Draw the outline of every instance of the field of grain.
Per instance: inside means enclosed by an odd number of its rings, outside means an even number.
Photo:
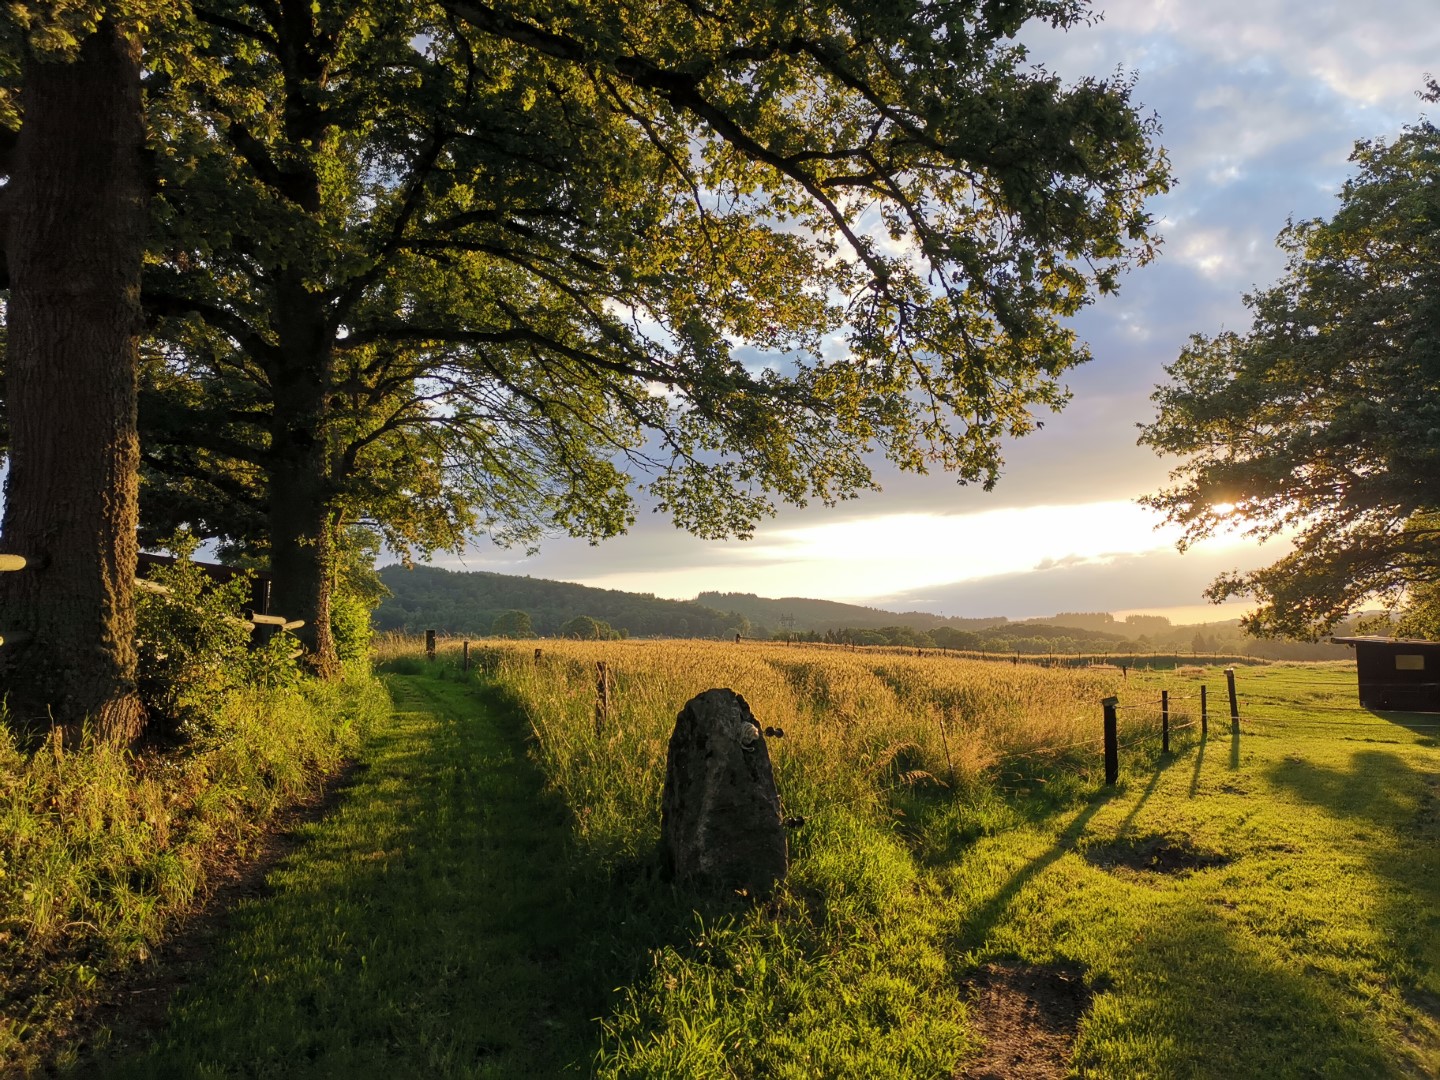
[[[531,722],[541,765],[576,812],[586,839],[617,854],[631,854],[649,839],[633,823],[656,819],[667,745],[678,711],[690,697],[715,686],[733,689],[746,699],[761,726],[784,731],[768,744],[787,814],[808,817],[834,804],[879,807],[885,796],[901,788],[957,788],[998,777],[1063,771],[1070,778],[1088,778],[1100,767],[1101,699],[1125,691],[1117,668],[1053,669],[899,651],[757,643],[535,640],[471,646],[472,663],[512,695]],[[1158,726],[1158,710],[1141,708],[1122,711],[1122,740],[1132,740]],[[597,725],[598,663],[606,664],[609,708]],[[442,662],[456,663],[461,643],[442,641],[437,649]],[[1123,696],[1148,702],[1155,695],[1147,691]],[[414,642],[387,646],[414,655]]]

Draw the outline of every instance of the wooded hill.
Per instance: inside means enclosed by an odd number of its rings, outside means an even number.
[[[1026,654],[1157,652],[1242,654],[1274,659],[1345,659],[1350,653],[1344,646],[1249,638],[1235,621],[1179,626],[1160,616],[1131,616],[1122,622],[1105,613],[1064,613],[1045,619],[1013,621],[1005,617],[961,618],[914,611],[902,613],[811,598],[766,598],[746,593],[703,592],[691,602],[544,579],[487,572],[457,572],[422,565],[409,570],[395,563],[378,571],[390,594],[374,614],[377,630],[417,633],[430,628],[449,635],[481,637],[496,633],[496,619],[506,612],[524,611],[536,636],[566,634],[565,624],[582,615],[597,620],[620,634],[633,637],[760,638],[792,634],[803,639],[872,645],[884,644]]]
[[[481,636],[491,634],[497,616],[516,609],[529,615],[534,632],[542,637],[558,634],[563,623],[582,615],[601,621],[630,636],[719,638],[752,631],[744,616],[724,613],[696,602],[661,599],[650,595],[595,588],[567,582],[488,572],[455,572],[428,566],[405,567],[395,563],[378,571],[390,594],[374,613],[377,630],[416,633],[432,628],[443,634]]]
[[[752,624],[796,631],[822,631],[845,627],[863,629],[877,629],[899,626],[925,631],[944,626],[962,630],[977,630],[1006,624],[1009,620],[1003,616],[976,618],[949,617],[927,612],[911,611],[902,613],[831,601],[795,597],[767,598],[748,593],[727,593],[707,591],[698,595],[697,602],[718,610],[737,612],[750,620]]]

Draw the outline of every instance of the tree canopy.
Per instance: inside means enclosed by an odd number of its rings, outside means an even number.
[[[156,236],[145,288],[156,336],[145,386],[147,516],[157,532],[182,524],[269,552],[285,611],[322,627],[328,538],[367,519],[401,550],[459,546],[478,532],[529,542],[554,529],[599,539],[628,527],[640,492],[682,527],[706,536],[747,535],[777,501],[840,500],[872,485],[872,452],[915,471],[936,465],[988,486],[999,476],[999,439],[1033,429],[1034,410],[1063,404],[1062,373],[1089,356],[1063,321],[1154,250],[1144,199],[1168,186],[1167,165],[1125,79],[1063,81],[1029,63],[1013,35],[1032,17],[1069,28],[1087,17],[1080,0],[1017,2],[661,3],[639,12],[614,4],[319,5],[218,0],[197,7],[177,62],[155,62],[148,90],[159,149]]]
[[[1159,414],[1140,439],[1160,453],[1188,456],[1170,475],[1174,485],[1144,500],[1185,528],[1185,545],[1233,525],[1258,538],[1293,536],[1293,550],[1266,568],[1221,577],[1208,590],[1212,600],[1250,594],[1261,604],[1245,625],[1254,633],[1314,637],[1375,596],[1400,603],[1408,591],[1440,580],[1440,131],[1422,120],[1392,141],[1359,141],[1352,156],[1357,173],[1345,183],[1334,217],[1290,222],[1278,238],[1288,261],[1278,284],[1245,297],[1254,319],[1250,332],[1195,337],[1168,371],[1172,381],[1154,394]],[[1440,99],[1433,82],[1427,99]]]

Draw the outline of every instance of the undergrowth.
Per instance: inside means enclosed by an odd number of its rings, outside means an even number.
[[[99,989],[105,976],[147,958],[176,918],[206,893],[216,859],[249,855],[263,823],[278,810],[313,795],[389,708],[386,692],[363,668],[353,668],[342,683],[305,682],[277,687],[232,687],[201,714],[188,712],[191,738],[178,748],[132,751],[101,743],[68,746],[57,731],[37,747],[24,745],[7,729],[0,729],[0,1034],[0,1069],[29,1069],[47,1044],[64,1037],[75,1013]]]

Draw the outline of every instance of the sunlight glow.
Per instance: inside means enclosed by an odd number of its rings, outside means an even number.
[[[646,592],[665,597],[692,598],[701,590],[740,591],[769,596],[812,596],[854,602],[955,582],[1021,572],[1109,562],[1121,556],[1172,549],[1180,530],[1163,524],[1157,514],[1126,500],[1013,508],[969,514],[909,513],[763,532],[752,542],[707,544],[702,566],[617,573],[584,579],[587,585]],[[1209,551],[1254,546],[1250,541],[1228,535],[1194,547]]]

